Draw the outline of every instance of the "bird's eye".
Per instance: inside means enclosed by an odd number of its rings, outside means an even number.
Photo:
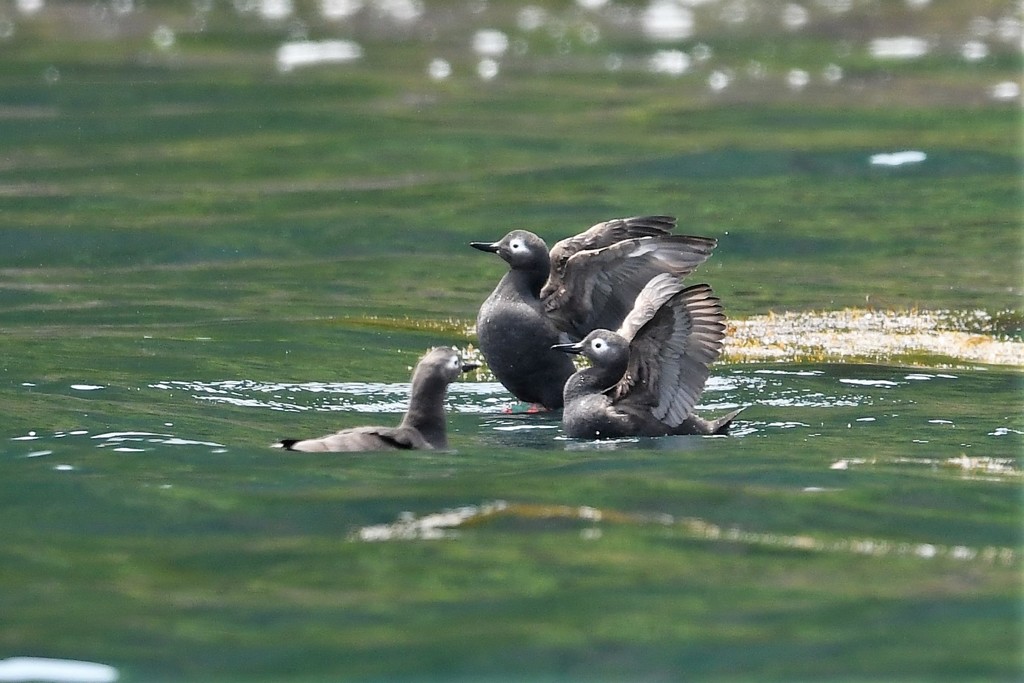
[[[513,251],[517,251],[523,248],[523,244],[520,240],[515,240],[510,243],[510,247]]]
[[[596,339],[592,341],[592,348],[596,351],[600,351],[604,349],[606,344],[603,339]]]
[[[461,362],[458,356],[454,356],[450,362],[450,365],[454,368],[462,367],[461,366]]]

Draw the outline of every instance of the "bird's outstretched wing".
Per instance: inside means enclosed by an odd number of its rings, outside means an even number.
[[[579,252],[605,248],[623,240],[632,238],[669,235],[675,228],[677,221],[675,217],[655,215],[613,219],[596,224],[583,232],[555,243],[549,252],[551,263],[549,278],[539,297],[543,299],[560,288],[563,280],[565,267],[570,258]]]
[[[681,280],[669,273],[662,273],[652,278],[644,287],[637,296],[630,311],[623,320],[616,333],[621,336],[628,342],[632,342],[638,331],[644,327],[658,312],[665,303],[685,288]]]
[[[720,355],[725,334],[725,318],[720,301],[707,284],[698,284],[673,294],[635,331],[631,342],[629,363],[624,378],[610,391],[614,402],[647,406],[655,418],[672,427],[680,425],[691,412],[699,399],[710,373],[710,366]],[[635,324],[629,316],[627,324]]]
[[[636,298],[650,280],[661,273],[668,273],[679,279],[690,274],[709,257],[717,242],[712,238],[678,235],[662,235],[624,239],[605,247],[578,251],[567,260],[557,280],[557,287],[541,295],[546,312],[561,331],[577,339],[598,328],[617,329],[631,309]],[[545,290],[555,281],[553,274]]]

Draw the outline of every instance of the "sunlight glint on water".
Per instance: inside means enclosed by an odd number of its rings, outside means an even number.
[[[921,372],[881,366],[830,366],[722,367],[712,374],[697,412],[712,415],[740,407],[746,408],[734,424],[733,437],[743,439],[794,429],[813,439],[838,429],[878,430],[895,436],[896,442],[966,449],[995,446],[999,438],[1018,438],[1023,428],[1017,415],[985,415],[986,422],[966,433],[966,424],[976,421],[976,416],[967,417],[958,410],[955,414],[921,414],[921,405],[933,391],[943,395],[960,391],[956,386],[974,376],[969,373]],[[241,380],[211,382],[168,380],[149,385],[154,390],[180,392],[190,400],[260,410],[291,412],[367,414],[361,422],[392,423],[408,406],[409,383],[339,382],[276,383]],[[447,402],[451,420],[460,423],[460,438],[481,438],[488,433],[523,434],[534,446],[539,434],[547,431],[555,438],[558,427],[557,414],[536,416],[506,415],[513,399],[497,382],[457,382],[450,386]],[[474,414],[486,419],[474,426],[464,422]],[[358,423],[348,418],[343,427]]]

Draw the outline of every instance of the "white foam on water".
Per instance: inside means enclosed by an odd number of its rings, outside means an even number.
[[[911,60],[920,58],[928,54],[930,50],[930,46],[927,40],[911,36],[900,36],[896,37],[886,37],[873,39],[869,45],[869,54],[877,59],[904,60]]]
[[[861,379],[849,378],[840,378],[838,382],[845,384],[876,387],[895,387],[900,385],[900,383],[888,380]]]
[[[0,661],[0,682],[20,682],[87,683],[111,683],[119,679],[118,669],[105,664],[76,660],[32,657],[11,657]]]
[[[324,41],[298,41],[286,42],[278,48],[276,57],[278,70],[282,72],[289,72],[297,68],[325,64],[344,64],[353,62],[362,58],[363,50],[361,46],[353,41],[343,40],[326,40]]]
[[[927,156],[924,152],[911,150],[891,153],[878,153],[871,156],[869,160],[871,165],[880,166],[890,166],[892,167],[920,163],[926,160]]]

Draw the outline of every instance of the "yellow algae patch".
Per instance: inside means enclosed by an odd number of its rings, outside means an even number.
[[[726,362],[777,362],[808,361],[813,362],[909,360],[924,362],[938,358],[971,363],[1024,367],[1024,341],[952,329],[950,315],[940,312],[903,312],[847,309],[841,311],[819,312],[791,312],[765,315],[731,321],[722,360]]]
[[[999,334],[992,317],[984,311],[962,312],[936,311],[894,311],[859,309],[845,309],[838,311],[787,312],[730,320],[721,361],[729,363],[783,362],[896,362],[927,365],[945,365],[961,363],[1024,367],[1024,340]],[[434,320],[362,316],[341,319],[344,323],[367,327],[435,332],[469,341],[476,337],[474,324],[456,319]],[[460,349],[468,360],[484,364],[479,350],[470,343]],[[479,381],[494,381],[485,365],[473,375]]]

